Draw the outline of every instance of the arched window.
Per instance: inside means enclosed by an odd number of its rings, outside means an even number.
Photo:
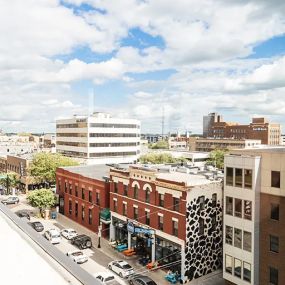
[[[137,185],[135,185],[134,188],[134,199],[138,199],[138,190],[139,190]]]
[[[147,187],[145,191],[145,201],[148,203],[150,203],[150,189]]]

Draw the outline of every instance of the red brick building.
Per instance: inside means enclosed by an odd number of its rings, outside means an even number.
[[[191,174],[189,169],[183,168],[160,167],[164,169],[154,167],[131,166],[127,168],[111,168],[110,173],[111,184],[110,189],[110,206],[111,214],[110,239],[119,240],[127,244],[129,248],[136,248],[137,254],[147,257],[152,261],[158,261],[160,265],[170,265],[172,270],[179,270],[185,280],[192,280],[214,271],[221,267],[222,231],[222,192],[221,181],[208,179],[208,177],[201,173]]]
[[[109,180],[109,167],[102,165],[92,165],[88,166],[82,166],[59,168],[57,169],[56,174],[57,194],[59,195],[60,207],[60,212],[80,224],[98,233],[98,229],[101,221],[102,229],[102,236],[107,237],[109,234],[109,229],[110,219],[108,218],[109,208],[109,189],[110,185]]]

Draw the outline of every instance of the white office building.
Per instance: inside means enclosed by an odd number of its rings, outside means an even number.
[[[260,183],[261,178],[260,175],[261,160],[260,156],[238,155],[231,155],[225,155],[224,207],[224,219],[223,258],[223,278],[231,283],[225,284],[235,284],[244,285],[248,284],[259,285],[259,227]]]
[[[75,116],[69,119],[57,120],[56,125],[56,146],[57,152],[72,157],[80,159],[88,164],[124,163],[133,163],[138,160],[140,152],[140,121],[133,119],[122,119],[110,117],[110,114],[97,112],[89,116]]]

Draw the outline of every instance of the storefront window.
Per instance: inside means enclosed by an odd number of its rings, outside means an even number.
[[[251,189],[252,189],[252,170],[246,169],[244,171],[244,188]]]
[[[236,168],[235,171],[235,187],[242,187],[242,173],[243,173],[242,169],[238,168]]]
[[[73,201],[69,200],[69,213],[71,216],[72,212],[72,202]]]
[[[226,185],[231,186],[233,186],[233,168],[227,167],[226,170]]]

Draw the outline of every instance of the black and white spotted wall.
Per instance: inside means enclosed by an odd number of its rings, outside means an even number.
[[[193,280],[210,273],[221,268],[222,264],[222,206],[221,195],[218,194],[218,199],[214,203],[212,199],[212,191],[210,195],[205,195],[204,206],[201,211],[199,196],[193,197],[190,201],[188,198],[187,207],[186,237],[185,252],[185,265],[184,269],[186,279],[189,281]],[[204,235],[199,230],[199,222],[201,223],[202,218],[204,221]]]

